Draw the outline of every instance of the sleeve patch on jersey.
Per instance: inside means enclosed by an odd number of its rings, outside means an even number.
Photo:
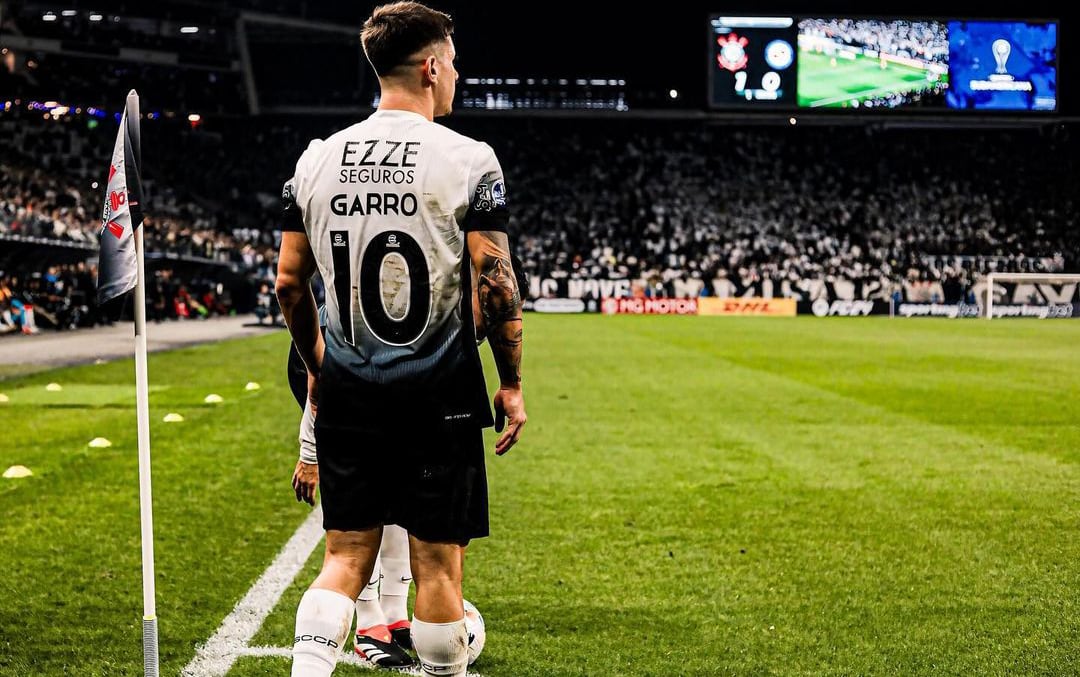
[[[506,232],[508,226],[509,214],[505,184],[502,177],[487,175],[478,183],[471,200],[469,209],[462,223],[462,230],[467,231],[489,230]]]
[[[303,216],[295,198],[295,187],[294,180],[291,179],[284,184],[281,197],[282,205],[282,213],[283,217],[281,227],[281,231],[294,232],[305,232]]]
[[[478,183],[471,206],[474,210],[490,212],[507,206],[505,185],[502,179],[495,179],[492,181],[483,181]]]

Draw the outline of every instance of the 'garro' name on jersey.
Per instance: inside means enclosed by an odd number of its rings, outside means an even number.
[[[338,194],[331,197],[330,208],[332,213],[339,216],[366,215],[370,214],[387,215],[391,214],[409,216],[416,214],[418,206],[418,201],[415,195],[411,193],[400,194],[389,193],[367,193],[364,200],[360,195],[353,195],[350,201],[348,194]]]

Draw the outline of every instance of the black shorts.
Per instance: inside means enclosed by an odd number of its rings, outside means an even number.
[[[326,360],[320,380],[319,406],[315,429],[325,530],[360,530],[386,524],[398,524],[423,541],[464,543],[488,535],[488,500],[482,428],[474,424],[461,424],[446,420],[436,408],[420,404],[422,398],[408,392],[357,382],[339,374],[330,360]]]

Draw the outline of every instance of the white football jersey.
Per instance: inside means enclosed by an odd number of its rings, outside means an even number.
[[[294,177],[285,184],[283,198],[286,220],[283,229],[305,230],[326,288],[327,352],[334,362],[365,383],[418,385],[455,377],[483,385],[471,307],[471,262],[464,247],[466,230],[506,230],[508,218],[505,180],[492,148],[409,111],[379,110],[363,121],[322,140],[313,140],[297,162]]]

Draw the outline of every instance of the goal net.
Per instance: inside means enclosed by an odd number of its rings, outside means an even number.
[[[985,301],[982,305],[984,316],[988,319],[996,319],[1016,317],[1029,317],[1047,319],[1080,318],[1080,274],[1052,273],[1048,274],[1030,273],[989,273],[985,279],[985,287],[978,296]]]

